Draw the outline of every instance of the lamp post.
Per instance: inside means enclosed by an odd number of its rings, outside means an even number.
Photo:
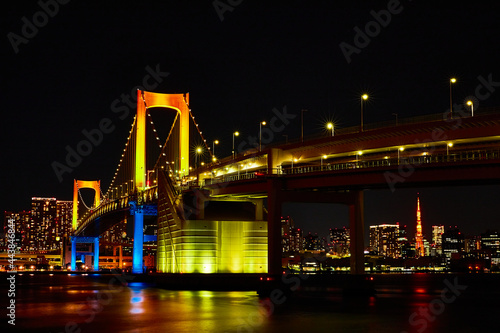
[[[334,124],[332,122],[328,122],[326,126],[327,128],[327,129],[331,130],[331,135],[333,138],[334,134]]]
[[[219,142],[218,140],[214,140],[213,143],[212,156],[215,157],[215,145],[220,143]]]
[[[450,118],[453,118],[452,103],[452,84],[455,83],[456,83],[456,78],[452,78],[451,77],[449,86],[450,88]]]
[[[452,144],[451,142],[447,144],[447,156],[449,156],[449,148],[452,148],[453,146],[453,142]]]
[[[150,173],[154,172],[156,170],[148,170],[147,173],[147,181],[146,183],[147,187],[150,187]]]
[[[398,114],[396,113],[392,113],[393,116],[395,116],[396,122],[396,126],[398,126]]]
[[[198,154],[199,156],[202,152],[202,148],[201,147],[197,147],[196,149],[195,160],[195,168],[198,168]]]
[[[259,124],[259,151],[261,151],[262,135],[262,126],[265,126],[266,124],[266,122],[265,121],[261,121]]]
[[[363,103],[364,105],[363,101],[366,101],[368,99],[368,95],[367,94],[363,94],[361,97],[361,117],[360,121],[361,119],[360,126],[360,132],[364,131],[363,130]]]
[[[327,155],[322,155],[321,158],[321,172],[323,169],[323,160],[327,158]]]
[[[359,158],[363,153],[362,151],[358,151],[356,154],[356,166],[359,167]]]
[[[398,166],[400,163],[400,152],[403,152],[404,151],[404,147],[400,147],[398,150]]]
[[[468,107],[469,105],[471,109],[471,115],[473,118],[474,114],[473,103],[471,100],[468,100],[467,103]]]
[[[233,132],[232,141],[232,154],[234,160],[235,157],[235,136],[239,136],[239,132],[238,131],[234,131],[236,132]]]
[[[301,112],[301,142],[303,142],[303,112],[308,112],[308,110],[306,109],[302,109]]]

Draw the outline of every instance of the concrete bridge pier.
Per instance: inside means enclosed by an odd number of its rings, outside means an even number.
[[[282,265],[281,222],[283,198],[283,192],[281,188],[282,182],[278,179],[270,179],[268,182],[268,253],[268,274],[275,275],[282,275]]]
[[[353,202],[349,205],[350,231],[350,250],[351,254],[350,261],[350,274],[364,274],[365,270],[364,269],[364,190],[359,190],[354,192]]]
[[[119,246],[113,246],[113,256],[117,256],[117,249],[118,251],[118,258],[119,256],[118,267],[120,269],[122,269],[123,265],[123,248],[120,244]]]

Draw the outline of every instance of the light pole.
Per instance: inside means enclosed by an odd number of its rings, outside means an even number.
[[[326,128],[327,126],[327,129],[331,130],[331,135],[333,138],[334,134],[334,124],[332,122],[328,122],[330,123],[327,123]]]
[[[452,144],[451,142],[447,144],[447,156],[449,156],[449,148],[452,148],[453,146],[453,142]]]
[[[199,156],[202,152],[202,148],[201,147],[197,147],[196,149],[195,160],[195,168],[198,168],[198,154]]]
[[[148,170],[147,173],[147,181],[146,183],[147,187],[150,187],[150,173],[156,171],[154,170]]]
[[[220,143],[219,142],[218,140],[214,140],[213,143],[212,156],[215,157],[215,145]]]
[[[308,112],[308,110],[306,109],[302,109],[301,112],[301,142],[303,142],[303,112]]]
[[[396,113],[392,113],[393,116],[395,116],[396,122],[396,126],[398,126],[398,114]]]
[[[398,150],[398,166],[400,163],[400,152],[403,152],[404,151],[404,147],[400,147]]]
[[[456,78],[451,78],[450,81],[450,85],[449,83],[450,89],[450,118],[453,118],[452,103],[452,84],[455,83],[456,83]]]
[[[473,103],[471,100],[468,100],[467,103],[467,105],[469,105],[471,109],[471,115],[473,118],[474,114]]]
[[[322,155],[321,158],[321,172],[323,169],[323,160],[327,158],[327,155]]]
[[[361,97],[361,115],[360,130],[362,133],[363,129],[363,103],[364,105],[363,101],[366,101],[368,99],[368,95],[367,94],[363,94]]]
[[[358,151],[356,154],[356,164],[358,168],[359,166],[358,164],[359,160],[358,156],[360,157],[363,153],[362,151]]]
[[[259,125],[260,130],[259,131],[259,151],[261,151],[262,135],[262,126],[265,126],[266,124],[266,122],[265,121],[261,121]]]
[[[233,161],[235,157],[235,136],[239,136],[239,132],[238,131],[234,131],[236,132],[233,132],[232,141],[232,151]]]

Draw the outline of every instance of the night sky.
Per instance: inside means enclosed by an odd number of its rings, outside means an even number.
[[[468,96],[474,96],[484,80],[492,82],[488,97],[480,100],[477,108],[500,105],[500,69],[498,65],[500,25],[498,15],[500,4],[457,4],[453,7],[428,6],[424,1],[231,1],[74,1],[49,7],[50,15],[40,13],[43,9],[37,1],[10,2],[3,4],[0,21],[2,30],[1,90],[3,118],[1,122],[1,211],[30,209],[31,196],[46,196],[71,200],[73,179],[101,179],[104,190],[108,186],[118,162],[132,122],[132,112],[122,120],[113,110],[123,98],[131,95],[152,70],[160,82],[147,81],[157,92],[170,93],[190,92],[192,110],[208,141],[220,140],[219,152],[225,156],[231,154],[231,133],[237,129],[244,137],[258,134],[260,120],[270,120],[274,108],[298,115],[273,141],[281,141],[286,134],[291,140],[300,136],[300,110],[304,108],[304,135],[312,135],[323,132],[325,121],[333,119],[341,127],[359,125],[359,95],[366,92],[370,95],[365,114],[365,123],[394,119],[393,112],[401,118],[443,112],[449,108],[449,77],[456,77],[458,81],[453,87],[454,102],[460,106]],[[500,221],[497,211],[500,186],[425,188],[365,191],[366,225],[399,222],[414,231],[416,196],[420,191],[424,231],[430,239],[430,226],[434,224],[457,225],[467,234],[479,234],[489,228],[498,228]],[[285,205],[285,213],[293,216],[300,227],[325,236],[329,228],[348,225],[347,208],[333,205]],[[113,129],[60,183],[51,166],[54,161],[64,163],[67,146],[74,147],[85,138],[82,131],[95,129],[105,117],[112,121]],[[39,26],[35,31],[29,27],[35,21]],[[367,32],[369,36],[362,38],[358,31]]]

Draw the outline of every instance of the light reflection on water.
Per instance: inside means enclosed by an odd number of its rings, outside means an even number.
[[[110,284],[112,276],[83,277],[74,275],[36,276],[19,276],[16,298],[16,326],[26,331],[39,332],[64,332],[65,325],[72,323],[82,332],[288,332],[324,332],[334,329],[338,332],[389,332],[414,331],[416,327],[410,325],[409,318],[413,313],[429,306],[430,302],[438,298],[443,287],[442,281],[427,283],[425,277],[417,277],[416,283],[402,284],[389,281],[381,287],[378,296],[358,299],[344,299],[338,295],[308,295],[299,299],[289,299],[281,306],[271,306],[268,300],[260,300],[255,292],[166,290],[152,287],[146,283],[131,282],[125,287]],[[468,332],[479,323],[485,328],[499,310],[498,301],[492,296],[494,302],[484,303],[482,299],[470,298],[466,292],[453,303],[446,304],[445,311],[428,324],[426,332]],[[479,322],[467,322],[467,318],[482,318]]]

